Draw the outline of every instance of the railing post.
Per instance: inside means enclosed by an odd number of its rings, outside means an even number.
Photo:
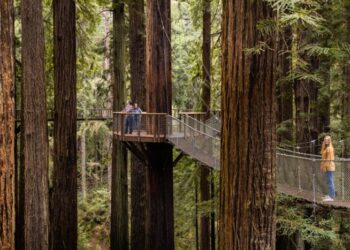
[[[314,157],[313,157],[312,161],[312,165],[313,171],[312,177],[313,193],[313,214],[315,214],[316,208],[316,161]]]
[[[341,161],[341,182],[342,196],[342,200],[346,199],[345,198],[345,178],[344,174],[345,175],[344,171],[345,171],[344,161]],[[344,158],[345,150],[344,140],[341,140],[340,143],[341,143],[342,159]]]
[[[298,177],[298,189],[300,193],[301,191],[301,177],[300,173],[301,174],[299,161],[298,159],[297,173]],[[296,150],[299,154],[299,152],[300,147],[298,147],[297,145]]]

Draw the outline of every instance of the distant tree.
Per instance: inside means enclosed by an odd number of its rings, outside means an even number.
[[[277,78],[276,76],[277,82],[277,118],[278,130],[277,128],[278,141],[287,144],[292,143],[293,139],[293,82],[288,77],[292,72],[292,41],[293,39],[292,28],[288,26],[282,29],[279,35],[278,44]]]
[[[144,2],[143,0],[135,0],[133,1],[129,1],[129,29],[130,49],[131,87],[131,95],[133,100],[144,110],[145,108],[145,40],[145,25]],[[130,243],[131,249],[142,249],[145,245],[146,195],[145,187],[146,181],[146,165],[132,154],[131,159],[131,236]]]
[[[171,114],[172,100],[171,61],[171,33],[170,0],[147,0],[146,34],[146,110],[149,112],[162,112]],[[146,249],[152,249],[157,250],[165,249],[170,250],[174,249],[174,231],[173,184],[172,146],[168,144],[156,143],[148,143],[147,146],[149,162],[147,172],[147,182],[146,186],[147,194],[146,243]]]
[[[112,250],[117,249],[128,249],[129,245],[128,234],[128,197],[127,162],[127,152],[125,146],[119,141],[113,138],[112,165],[112,189],[111,220],[110,241]],[[113,79],[113,110],[118,111],[122,110],[125,99],[125,15],[124,0],[114,0],[113,3]]]
[[[13,4],[12,0],[4,0],[0,2],[0,219],[0,249],[6,249],[13,250],[15,246],[14,234],[15,230],[15,213],[14,204],[15,199],[14,195],[15,187],[14,183],[15,173],[15,115],[15,82],[14,59],[14,27]]]
[[[345,146],[344,153],[345,153],[344,157],[349,157],[350,155],[350,132],[349,134],[350,128],[350,55],[348,54],[343,67],[344,80],[344,84],[342,89],[344,90],[342,98],[342,122],[344,134],[343,133],[343,138],[346,138],[345,142],[344,140]],[[349,42],[350,40],[350,1],[344,1],[345,5],[346,20],[346,24],[345,41]]]
[[[222,42],[222,124],[220,194],[219,227],[219,249],[275,249],[275,196],[276,192],[275,181],[275,171],[276,167],[275,152],[276,133],[275,128],[275,83],[274,68],[276,64],[274,28],[268,32],[258,29],[257,25],[263,21],[274,19],[273,11],[264,0],[249,0],[245,1],[233,0],[224,0],[223,5]]]
[[[203,0],[202,4],[203,10],[203,14],[202,18],[203,22],[203,33],[202,37],[203,41],[202,46],[202,62],[203,60],[202,69],[203,84],[202,89],[202,111],[207,113],[205,119],[209,118],[210,113],[211,91],[211,9],[210,0]],[[200,221],[200,249],[205,250],[210,249],[210,219],[208,215],[202,215]],[[200,175],[200,198],[201,202],[209,201],[210,197],[210,189],[209,176],[210,170],[205,166],[201,166]]]
[[[26,11],[21,11],[22,19],[22,74],[23,74],[21,91],[22,97],[22,108],[21,127],[23,135],[24,179],[24,245],[25,249],[47,249],[49,244],[49,208],[48,185],[48,145],[47,122],[45,70],[45,60],[44,27],[42,9],[42,2],[39,0],[23,0],[21,3],[21,9]]]
[[[76,82],[76,14],[75,1],[71,0],[53,0],[54,27],[54,131],[53,136],[54,140],[53,159],[53,188],[51,200],[51,213],[50,249],[68,249],[72,250],[77,249],[77,115],[76,111],[77,105]]]

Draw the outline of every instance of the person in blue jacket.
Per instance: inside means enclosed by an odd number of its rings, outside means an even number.
[[[142,111],[140,107],[139,108],[137,103],[134,103],[134,107],[133,111],[134,115],[134,129],[137,130],[139,129],[139,122],[141,118],[141,115]]]

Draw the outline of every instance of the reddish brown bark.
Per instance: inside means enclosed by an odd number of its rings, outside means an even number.
[[[42,4],[40,0],[22,0],[21,5],[22,13],[22,72],[23,76],[22,83],[22,98],[23,106],[21,123],[23,136],[24,178],[24,239],[25,249],[47,249],[49,242],[49,217],[48,194],[48,144],[47,123],[46,100],[45,65],[44,27],[43,25]]]
[[[12,0],[2,0],[0,3],[0,249],[9,250],[15,248],[14,233],[15,216],[14,205],[14,193],[15,187],[14,183],[15,173],[15,116],[15,106],[14,91],[15,87],[14,66],[14,31],[13,4]]]
[[[120,250],[129,248],[128,229],[128,197],[127,162],[127,152],[125,146],[119,141],[113,139],[112,171],[112,191],[111,220],[111,229],[110,233],[111,247],[112,250],[116,249]],[[114,48],[113,57],[113,74],[114,78],[113,87],[113,110],[118,111],[122,110],[125,99],[125,78],[124,74],[125,70],[125,28],[124,5],[124,1],[120,0],[114,0],[113,3],[114,7],[113,12],[113,44]]]
[[[143,111],[145,108],[145,25],[144,2],[143,0],[135,0],[129,2],[129,19],[130,55],[131,77],[131,91],[132,101],[137,102]],[[146,168],[145,164],[132,154],[131,159],[131,234],[130,245],[131,249],[143,249],[145,245],[146,207]]]
[[[76,29],[75,25],[76,17],[75,1],[71,0],[53,0],[54,26],[54,91],[55,95],[54,106],[54,146],[53,161],[54,165],[53,172],[53,182],[51,226],[50,245],[51,249],[67,249],[72,250],[77,249],[77,138],[76,133],[77,129],[76,96]]]
[[[222,129],[221,152],[220,198],[219,223],[219,249],[275,249],[275,143],[276,139],[275,122],[275,97],[274,68],[276,59],[274,54],[275,42],[273,37],[268,37],[260,33],[257,27],[259,21],[274,17],[271,9],[265,1],[259,0],[240,1],[236,0],[224,0],[223,10],[222,53]],[[258,54],[248,54],[245,49],[257,47],[260,41],[265,41],[268,47]]]
[[[146,43],[146,110],[149,112],[163,112],[171,114],[172,91],[171,76],[171,40],[170,24],[171,26],[170,4],[170,0],[147,0],[147,21],[146,28],[147,32]],[[146,249],[165,249],[170,250],[174,249],[174,229],[173,206],[173,185],[172,146],[165,144],[158,143],[158,144],[149,143],[147,145],[149,164],[147,171],[147,205],[146,228]]]

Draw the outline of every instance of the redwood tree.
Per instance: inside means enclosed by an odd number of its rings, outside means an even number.
[[[0,3],[0,249],[14,249],[15,245],[14,236],[14,223],[15,219],[14,202],[15,199],[14,194],[15,187],[14,183],[15,173],[15,116],[15,106],[14,91],[15,87],[14,66],[14,29],[13,4],[12,0],[2,0]]]
[[[170,0],[147,0],[146,45],[146,110],[149,112],[162,112],[171,114],[172,93],[171,72],[171,29]],[[165,249],[170,250],[174,249],[173,186],[172,151],[172,146],[168,144],[156,143],[149,143],[147,146],[149,162],[147,172],[147,182],[146,186],[147,194],[146,240],[146,249]]]
[[[275,249],[275,166],[275,101],[274,67],[276,59],[274,54],[275,44],[274,37],[261,32],[256,28],[259,21],[273,18],[273,12],[265,0],[224,0],[223,10],[224,10],[222,29],[222,124],[221,158],[219,229],[219,249]],[[256,53],[256,48],[262,41],[265,45],[263,50]]]
[[[133,100],[143,109],[145,108],[145,25],[144,4],[144,0],[136,0],[132,1],[129,1],[129,27],[130,49],[131,82],[131,95]],[[146,172],[146,168],[145,164],[132,154],[131,159],[131,238],[130,243],[131,249],[142,249],[145,244],[146,193],[145,192]]]
[[[48,249],[49,237],[48,174],[48,145],[47,122],[46,99],[45,66],[44,60],[45,56],[43,15],[42,14],[42,0],[23,0],[21,3],[21,9],[26,11],[21,11],[22,19],[22,72],[23,76],[22,83],[22,109],[21,126],[23,135],[24,179],[24,245],[25,249]]]
[[[127,152],[125,146],[119,141],[113,138],[112,169],[112,185],[111,194],[112,198],[111,211],[111,228],[110,233],[111,249],[128,249],[128,200],[127,177]],[[113,0],[113,44],[114,48],[113,53],[113,72],[114,76],[113,91],[113,110],[118,111],[123,110],[123,103],[125,100],[125,78],[124,74],[125,68],[125,29],[124,2],[121,0]]]
[[[75,23],[76,17],[75,0],[53,0],[54,27],[54,94],[55,98],[54,103],[54,131],[53,135],[54,139],[53,160],[54,165],[53,172],[53,190],[51,203],[52,205],[50,245],[52,249],[68,249],[72,250],[77,249],[77,139],[76,135],[77,127],[76,98],[76,30]]]
[[[210,0],[203,0],[203,32],[202,55],[202,59],[203,63],[202,68],[203,85],[202,90],[202,111],[207,113],[206,118],[209,118],[210,112],[211,90],[211,11]],[[200,249],[205,250],[210,249],[210,229],[209,224],[210,220],[208,215],[202,215],[200,219]],[[201,202],[208,201],[210,198],[210,193],[209,189],[210,184],[208,179],[210,171],[206,166],[201,166],[200,175],[200,198]]]

